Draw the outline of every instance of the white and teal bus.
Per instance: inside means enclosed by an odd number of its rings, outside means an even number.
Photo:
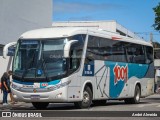
[[[83,28],[69,27],[61,27],[57,28],[47,28],[29,31],[21,35],[17,43],[13,63],[13,81],[11,89],[14,97],[16,100],[26,102],[31,102],[36,109],[44,109],[51,103],[73,102],[79,108],[88,108],[92,104],[105,104],[107,100],[123,100],[127,103],[139,103],[141,97],[145,97],[154,93],[154,75],[153,52],[153,48],[151,44],[144,41],[131,38],[114,33],[101,30]]]

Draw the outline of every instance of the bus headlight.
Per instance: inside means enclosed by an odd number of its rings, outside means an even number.
[[[12,84],[12,88],[16,89],[18,87],[14,84]]]
[[[70,84],[71,82],[71,80],[68,81],[57,85],[51,86],[47,89],[51,90],[55,90],[66,86]]]
[[[17,90],[21,88],[20,87],[13,83],[12,84],[12,88]]]

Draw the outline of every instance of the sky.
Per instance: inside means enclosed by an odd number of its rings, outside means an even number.
[[[88,21],[109,20],[115,20],[120,24],[126,28],[134,32],[139,36],[144,38],[148,42],[150,38],[150,34],[152,31],[153,36],[153,40],[156,42],[160,42],[160,32],[155,31],[153,27],[152,26],[154,23],[155,14],[154,13],[153,8],[157,6],[160,1],[160,0],[53,0],[53,21]]]

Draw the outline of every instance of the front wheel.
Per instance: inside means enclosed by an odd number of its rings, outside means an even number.
[[[48,102],[32,102],[32,104],[35,108],[40,110],[45,109],[46,109],[49,104]]]
[[[88,87],[86,87],[83,92],[83,97],[82,101],[78,102],[76,102],[74,103],[76,107],[82,109],[82,108],[86,108],[90,107],[90,106],[92,102],[92,95],[93,97],[91,89]]]

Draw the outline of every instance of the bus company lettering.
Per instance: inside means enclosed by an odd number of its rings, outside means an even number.
[[[43,88],[44,87],[48,86],[48,83],[43,83],[41,84]]]
[[[127,64],[124,68],[124,66],[120,66],[116,64],[113,70],[114,72],[114,82],[115,86],[118,82],[119,80],[120,82],[120,80],[125,82],[126,83],[128,79],[128,68]]]

